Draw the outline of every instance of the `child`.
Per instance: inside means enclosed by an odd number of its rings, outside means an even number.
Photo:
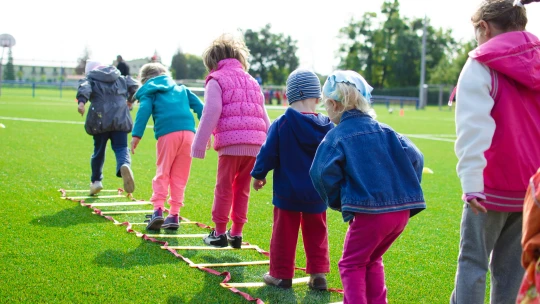
[[[342,258],[338,263],[344,290],[344,303],[387,303],[382,256],[402,232],[407,224],[409,218],[426,208],[420,183],[423,166],[423,156],[413,143],[386,125],[376,121],[370,114],[374,114],[370,106],[371,88],[360,75],[352,71],[337,71],[328,77],[323,87],[323,96],[329,117],[338,126],[329,132],[317,150],[310,172],[315,189],[330,208],[340,211],[345,222],[351,222],[346,236]]]
[[[228,35],[223,35],[214,41],[210,47],[203,53],[203,61],[210,73],[206,80],[205,99],[206,103],[192,149],[192,156],[198,158],[204,158],[207,144],[212,133],[215,139],[214,147],[219,157],[212,215],[212,219],[216,227],[204,240],[205,244],[217,247],[227,247],[229,242],[233,248],[240,248],[242,241],[242,229],[247,220],[248,203],[250,188],[250,173],[253,168],[256,156],[266,138],[267,131],[270,124],[264,105],[264,99],[257,81],[247,73],[249,51],[242,40],[238,40]],[[227,232],[227,225],[232,208],[232,228]]]
[[[86,118],[85,129],[88,134],[93,136],[94,142],[94,152],[91,158],[91,168],[92,172],[90,190],[90,195],[94,195],[100,192],[103,188],[102,182],[103,178],[102,174],[108,140],[112,141],[111,145],[116,157],[116,175],[123,178],[124,190],[128,193],[133,193],[135,187],[133,175],[130,165],[131,161],[127,141],[128,134],[131,130],[133,125],[132,119],[129,111],[132,107],[132,97],[138,87],[138,83],[129,76],[121,76],[117,68],[113,66],[102,66],[99,62],[88,60],[85,69],[86,77],[80,81],[76,98],[78,102],[78,112],[84,116],[86,102],[90,101],[91,105]]]
[[[525,31],[527,19],[523,3],[532,1],[485,0],[473,16],[472,21],[479,46],[469,54],[469,59],[463,68],[457,86],[456,126],[457,138],[455,149],[458,160],[457,171],[462,186],[464,205],[461,227],[460,250],[454,290],[451,297],[451,303],[484,303],[486,274],[489,268],[491,275],[491,303],[515,303],[523,270],[520,265],[522,218],[523,203],[529,179],[540,165],[540,73],[540,41],[536,36]]]
[[[135,95],[135,99],[140,100],[140,107],[137,114],[132,135],[131,147],[133,154],[142,137],[148,120],[152,115],[154,122],[154,131],[157,142],[156,148],[157,156],[157,166],[156,175],[152,181],[153,194],[151,198],[154,208],[154,214],[146,216],[150,218],[147,226],[148,230],[158,230],[162,228],[175,230],[179,228],[179,210],[183,205],[185,188],[189,177],[192,159],[190,153],[195,131],[195,122],[190,109],[200,118],[202,113],[203,105],[199,98],[182,85],[178,85],[169,75],[167,70],[161,63],[149,63],[142,66],[139,75],[142,85]],[[164,204],[170,189],[170,196],[169,200],[170,208],[168,217],[164,220],[163,216]]]
[[[290,289],[295,268],[295,258],[298,236],[298,231],[301,225],[307,261],[307,272],[310,276],[309,287],[321,290],[327,290],[325,273],[329,273],[329,259],[326,217],[326,205],[316,192],[309,176],[309,171],[318,146],[328,131],[332,129],[333,125],[329,118],[315,112],[321,96],[320,81],[313,72],[306,70],[296,70],[289,75],[287,82],[287,91],[290,107],[285,113],[272,123],[268,132],[268,137],[259,154],[252,172],[254,190],[260,190],[266,183],[266,176],[270,170],[274,170],[274,190],[273,194],[274,214],[274,222],[270,248],[270,272],[264,275],[263,279],[266,284]]]

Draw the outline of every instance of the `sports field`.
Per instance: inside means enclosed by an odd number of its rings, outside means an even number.
[[[27,94],[4,94],[0,99],[0,136],[0,219],[0,302],[155,303],[247,303],[244,298],[219,285],[225,278],[195,268],[154,243],[126,232],[126,227],[116,225],[76,202],[62,199],[58,189],[88,190],[90,171],[89,161],[93,150],[92,137],[86,134],[83,127],[84,119],[78,114],[73,92],[65,91],[62,99],[55,94],[32,97]],[[434,173],[424,175],[422,183],[428,208],[411,219],[405,231],[384,257],[389,303],[447,303],[453,284],[458,249],[461,208],[459,182],[455,172],[456,158],[453,151],[455,136],[453,112],[430,108],[419,111],[407,109],[402,117],[397,109],[391,114],[382,106],[376,108],[379,120],[408,135],[424,154],[426,164]],[[211,212],[218,154],[211,150],[205,160],[194,160],[181,217],[211,225]],[[244,240],[268,251],[272,224],[272,181],[269,177],[267,186],[259,192],[251,191],[249,222],[244,229]],[[310,291],[305,284],[297,284],[290,291],[265,286],[238,289],[267,303],[330,303],[343,301],[339,293]],[[135,199],[148,200],[152,194],[151,181],[155,172],[155,141],[153,131],[149,128],[132,158],[136,184]],[[217,263],[268,260],[265,256],[253,250],[203,250],[177,250],[181,254],[195,263]],[[347,225],[338,212],[328,210],[330,253],[332,271],[328,277],[329,287],[341,288],[337,264],[340,257]],[[219,272],[229,271],[233,283],[260,282],[269,265],[214,267]],[[122,188],[122,181],[114,176],[114,154],[108,149],[103,182],[105,189]],[[202,238],[158,238],[171,246],[182,245],[202,246]],[[120,222],[142,223],[145,214],[114,214],[113,218]],[[209,230],[193,225],[185,224],[175,234],[205,234]],[[96,206],[102,211],[121,210],[150,210],[152,206]],[[130,201],[124,198],[85,199],[85,203]],[[297,266],[306,266],[301,240],[297,252]],[[284,110],[269,110],[272,120],[281,114]],[[305,273],[298,270],[295,277],[306,277]],[[144,226],[136,226],[132,229],[144,232]]]

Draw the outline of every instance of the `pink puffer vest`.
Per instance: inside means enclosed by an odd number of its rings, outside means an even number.
[[[206,78],[206,82],[214,78],[219,84],[222,90],[222,112],[217,125],[213,133],[215,139],[214,144],[215,150],[234,145],[257,145],[261,146],[264,142],[267,135],[266,125],[263,118],[265,114],[264,108],[264,100],[259,86],[256,80],[243,70],[241,63],[235,59],[227,59],[219,61],[217,70],[212,71]]]

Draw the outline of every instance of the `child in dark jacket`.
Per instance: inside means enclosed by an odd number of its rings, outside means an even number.
[[[321,94],[319,78],[312,72],[307,70],[296,70],[288,77],[287,86],[290,108],[270,126],[267,139],[257,157],[255,165],[251,174],[254,179],[253,186],[255,190],[261,189],[266,183],[266,174],[273,169],[274,187],[273,203],[274,207],[274,222],[270,248],[270,272],[263,276],[265,284],[290,289],[294,277],[295,259],[299,228],[301,227],[307,261],[307,272],[310,276],[309,287],[314,289],[327,290],[325,273],[329,272],[328,240],[326,218],[327,207],[315,190],[309,176],[309,171],[318,146],[328,131],[332,129],[333,125],[329,118],[319,113],[315,113]]]
[[[374,112],[370,105],[371,89],[363,77],[353,71],[337,71],[329,76],[323,87],[323,96],[329,117],[337,126],[328,133],[318,148],[310,171],[310,175],[316,190],[330,208],[341,211],[343,220],[350,223],[345,239],[343,255],[338,264],[344,290],[344,303],[387,303],[382,256],[402,232],[407,224],[410,217],[426,208],[420,183],[423,167],[423,156],[412,142],[386,125],[378,122],[373,118]]]
[[[127,141],[128,133],[132,131],[133,122],[129,111],[133,103],[132,98],[138,87],[138,83],[129,76],[121,76],[119,71],[113,66],[102,66],[98,62],[88,60],[85,69],[86,77],[80,81],[76,98],[78,102],[78,112],[84,116],[86,102],[90,101],[91,105],[86,118],[85,129],[88,134],[93,136],[94,142],[94,152],[91,158],[91,166],[92,172],[90,190],[90,195],[94,195],[100,192],[103,188],[102,182],[103,176],[102,172],[105,159],[105,152],[109,139],[116,157],[116,175],[123,178],[124,190],[128,193],[132,193],[135,188],[133,174],[130,167],[131,163]]]

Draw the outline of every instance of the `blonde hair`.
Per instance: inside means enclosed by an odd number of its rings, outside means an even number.
[[[335,91],[339,100],[335,101],[343,105],[342,110],[338,113],[342,113],[348,110],[356,109],[375,118],[376,118],[376,114],[370,103],[364,97],[357,89],[354,85],[348,83],[340,82],[336,84]],[[328,100],[333,99],[323,95],[324,103]]]
[[[249,68],[248,59],[250,55],[250,52],[242,38],[234,36],[230,34],[223,34],[212,42],[212,43],[204,52],[202,58],[205,65],[209,72],[217,69],[219,61],[230,58],[237,59],[242,65],[246,72]]]
[[[144,65],[140,68],[139,74],[139,78],[141,83],[144,84],[150,79],[161,75],[166,75],[170,76],[170,74],[166,67],[160,63],[148,63]]]
[[[514,5],[514,0],[484,0],[472,17],[471,20],[475,28],[479,27],[481,21],[489,22],[499,30],[504,32],[511,31],[524,31],[528,21],[524,6]],[[529,4],[531,1],[524,1],[520,1],[524,4]]]

